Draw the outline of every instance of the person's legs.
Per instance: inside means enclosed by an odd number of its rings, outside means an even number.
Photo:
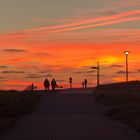
[[[48,86],[47,85],[46,90],[48,90]]]
[[[45,85],[45,90],[47,90],[47,87]]]
[[[52,86],[52,90],[54,90],[54,86]]]

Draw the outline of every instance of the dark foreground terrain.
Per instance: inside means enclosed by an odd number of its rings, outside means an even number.
[[[21,118],[15,126],[4,138],[4,140],[105,140],[103,139],[110,140],[139,140],[137,133],[125,125],[121,124],[120,122],[111,120],[110,118],[105,116],[106,109],[94,101],[94,96],[92,93],[93,89],[69,89],[65,90],[59,92],[44,94],[41,99],[39,104],[34,112],[28,115]]]
[[[16,124],[18,119],[21,117],[30,113],[34,110],[41,97],[41,95],[36,93],[29,92],[25,92],[9,91],[0,91],[0,136],[2,136],[4,134]]]
[[[107,106],[108,110],[107,115],[108,116],[112,117],[112,119],[119,120],[128,125],[132,128],[140,132],[140,82],[138,81],[131,81],[133,82],[125,83],[120,83],[107,85],[103,85],[99,87],[94,90],[94,93],[96,96],[95,100],[99,103],[100,103]]]

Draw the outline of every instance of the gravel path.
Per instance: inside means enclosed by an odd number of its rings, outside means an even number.
[[[138,140],[136,133],[126,126],[117,121],[113,121],[108,118],[104,116],[105,109],[95,102],[94,101],[94,95],[87,90],[87,94],[80,94],[80,89],[78,90],[72,90],[60,92],[60,93],[46,95],[45,94],[36,110],[31,114],[22,118],[17,124],[14,129],[10,131],[8,135],[6,136],[5,140]],[[74,92],[76,94],[70,94]]]

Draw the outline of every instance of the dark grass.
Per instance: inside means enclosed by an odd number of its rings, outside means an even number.
[[[38,93],[34,92],[27,92],[9,91],[0,91],[0,135],[4,134],[11,128],[15,125],[19,118],[25,115],[29,114],[33,111],[40,100],[40,99],[42,95]]]
[[[99,86],[99,87],[95,89],[94,93],[96,98],[94,99],[98,102],[102,104],[107,106],[108,108],[107,116],[109,116],[113,118],[111,119],[118,120],[119,120],[128,125],[137,131],[140,132],[140,82],[138,81],[131,81],[133,82],[125,83],[121,83],[106,85]]]

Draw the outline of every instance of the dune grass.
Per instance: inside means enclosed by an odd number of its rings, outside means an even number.
[[[107,116],[109,116],[113,118],[111,119],[118,120],[119,120],[128,125],[134,129],[140,132],[140,82],[136,81],[128,83],[122,83],[106,85],[101,86],[95,89],[94,93],[96,97],[95,100],[100,103],[106,105],[108,108]]]
[[[26,92],[8,91],[0,91],[0,133],[1,135],[6,133],[10,128],[14,126],[19,118],[32,112],[35,108],[41,97],[41,95],[37,93],[33,92]]]

